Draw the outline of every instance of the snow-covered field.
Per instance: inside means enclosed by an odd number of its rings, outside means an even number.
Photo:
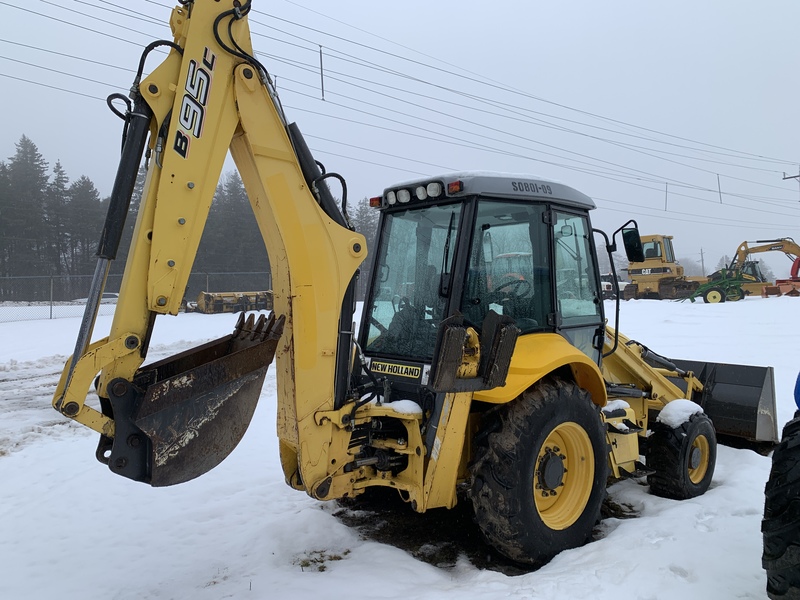
[[[337,504],[317,502],[283,484],[275,433],[275,379],[269,373],[251,429],[235,452],[215,470],[199,479],[174,488],[154,489],[113,475],[93,458],[97,435],[62,418],[49,405],[66,356],[72,351],[79,318],[0,323],[0,599],[201,599],[235,598],[304,599],[361,597],[391,599],[577,599],[610,600],[765,599],[765,578],[760,565],[763,492],[770,465],[769,457],[721,446],[712,488],[701,498],[680,502],[650,496],[644,481],[630,480],[611,486],[611,499],[635,513],[636,519],[606,518],[595,542],[562,554],[536,572],[515,575],[479,568],[465,555],[444,564],[433,565],[339,520]],[[679,358],[774,366],[781,425],[793,415],[792,390],[800,364],[797,351],[800,334],[800,298],[782,297],[713,305],[635,300],[622,305],[620,331],[664,355]],[[198,342],[231,332],[235,316],[185,314],[159,320],[152,344],[151,359],[170,355]],[[96,337],[108,331],[110,316],[99,316]]]

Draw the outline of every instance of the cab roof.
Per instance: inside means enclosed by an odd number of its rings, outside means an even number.
[[[539,177],[535,175],[486,171],[462,171],[410,180],[385,188],[383,197],[386,198],[387,193],[409,188],[412,193],[416,187],[439,181],[443,184],[444,192],[442,196],[455,198],[472,195],[478,195],[512,199],[526,199],[549,200],[562,204],[588,210],[596,209],[596,204],[590,197],[571,187],[559,182]],[[453,192],[448,189],[448,184],[457,181],[463,182],[460,191]]]

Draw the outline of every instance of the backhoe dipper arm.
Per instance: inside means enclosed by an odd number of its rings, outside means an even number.
[[[327,474],[324,437],[307,435],[315,426],[314,413],[337,409],[344,399],[353,311],[352,281],[366,254],[365,237],[349,229],[323,182],[316,197],[310,188],[319,172],[297,131],[291,134],[268,76],[253,55],[247,19],[251,2],[196,0],[174,8],[170,21],[176,43],[166,59],[137,88],[151,112],[148,173],[110,335],[78,350],[66,366],[54,398],[55,408],[103,434],[97,456],[120,474],[155,485],[168,485],[196,477],[216,465],[237,443],[249,423],[269,361],[277,356],[278,422],[282,462],[288,479],[311,485]],[[240,322],[232,335],[142,369],[156,315],[178,313],[227,150],[237,164],[271,261],[275,320]],[[85,403],[86,392],[98,372],[102,414]],[[119,169],[137,169],[130,160]]]
[[[739,246],[729,268],[732,269],[743,266],[749,255],[759,253],[775,251],[783,252],[793,263],[791,273],[792,278],[797,277],[800,266],[800,246],[791,238],[781,238],[773,240],[759,240],[755,242],[759,246],[749,246],[748,242],[742,242]]]

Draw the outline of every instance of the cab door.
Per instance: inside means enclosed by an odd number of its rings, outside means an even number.
[[[586,215],[553,210],[553,261],[555,274],[556,324],[558,331],[563,335],[575,346],[599,364],[603,343],[604,328],[603,323],[604,319],[599,279],[590,223]]]

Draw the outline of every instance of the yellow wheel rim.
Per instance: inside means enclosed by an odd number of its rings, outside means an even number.
[[[714,290],[709,292],[706,296],[708,303],[718,303],[722,301],[722,293],[716,290]]]
[[[694,485],[699,484],[704,478],[708,470],[710,453],[710,445],[708,440],[704,435],[700,435],[695,438],[689,451],[689,461],[688,472],[689,478]]]
[[[536,462],[533,483],[533,493],[537,512],[546,526],[554,530],[563,530],[574,524],[583,513],[592,491],[595,471],[595,465],[592,444],[585,430],[575,422],[564,422],[551,431],[540,449]]]

